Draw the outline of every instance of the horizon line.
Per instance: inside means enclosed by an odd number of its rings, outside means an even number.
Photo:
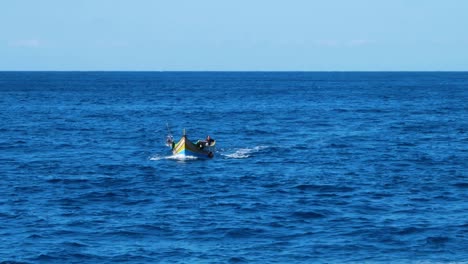
[[[0,72],[139,72],[178,73],[226,73],[230,72],[245,73],[341,73],[353,73],[351,72],[360,73],[380,73],[384,72],[393,73],[426,73],[452,73],[456,72],[461,73],[468,73],[468,70],[1,70],[0,68]]]

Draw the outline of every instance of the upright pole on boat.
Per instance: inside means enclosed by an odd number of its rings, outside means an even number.
[[[168,131],[168,135],[172,136],[172,134],[170,130],[169,124],[167,122],[166,125]]]
[[[184,127],[183,132],[183,136],[186,136],[186,129]]]

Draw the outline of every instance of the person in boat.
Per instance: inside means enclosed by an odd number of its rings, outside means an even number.
[[[214,140],[215,139],[213,139],[208,135],[205,141],[206,145],[207,146],[211,146],[213,144]]]
[[[202,149],[206,146],[207,147],[212,145],[214,141],[214,139],[213,139],[208,135],[205,140],[197,140],[199,141],[195,144],[201,149]]]
[[[172,136],[167,136],[166,141],[166,146],[171,147],[173,149],[175,145],[175,143]]]

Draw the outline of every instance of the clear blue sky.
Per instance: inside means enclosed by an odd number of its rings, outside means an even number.
[[[0,70],[225,70],[300,70],[313,71],[374,70],[468,70],[468,1],[464,0],[326,0],[239,0],[233,1],[211,0],[124,0],[6,0],[0,2]]]

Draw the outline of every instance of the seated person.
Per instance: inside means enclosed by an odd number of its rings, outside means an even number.
[[[171,136],[167,136],[166,141],[166,146],[168,146],[173,148],[175,143],[174,142],[173,137]]]
[[[215,139],[213,139],[208,135],[205,141],[206,142],[206,146],[211,146],[213,144],[214,140]]]
[[[208,135],[206,139],[204,140],[198,140],[196,144],[200,149],[202,149],[206,146],[211,146],[213,144],[214,140],[215,139],[213,139]]]

